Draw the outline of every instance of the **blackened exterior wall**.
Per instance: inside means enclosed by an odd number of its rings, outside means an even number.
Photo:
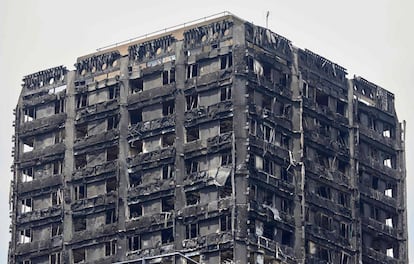
[[[405,188],[404,125],[399,123],[394,107],[394,96],[384,89],[360,77],[348,79],[344,68],[310,51],[294,47],[289,40],[268,30],[229,15],[78,58],[74,72],[61,66],[26,76],[16,111],[12,196],[12,237],[9,250],[9,263],[154,263],[174,263],[184,258],[190,263],[344,263],[408,263]]]

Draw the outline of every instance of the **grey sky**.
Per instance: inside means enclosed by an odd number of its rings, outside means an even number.
[[[400,120],[408,120],[406,142],[408,201],[414,200],[414,181],[412,176],[414,156],[414,101],[413,81],[414,67],[414,36],[413,32],[414,18],[414,1],[406,0],[359,0],[338,1],[326,0],[300,1],[296,0],[286,1],[273,0],[231,1],[216,0],[202,1],[131,1],[124,0],[112,1],[85,1],[75,0],[69,1],[47,0],[1,0],[0,5],[0,70],[2,98],[0,105],[1,122],[0,139],[0,212],[0,223],[0,263],[6,263],[9,234],[9,207],[8,202],[10,181],[12,176],[10,171],[11,159],[12,114],[21,88],[21,79],[25,75],[62,64],[72,69],[77,57],[93,52],[97,48],[182,23],[227,10],[244,19],[259,25],[265,25],[266,11],[270,11],[269,26],[271,30],[288,38],[298,47],[307,48],[347,68],[350,77],[355,73],[393,92],[396,97],[396,105]],[[414,244],[414,205],[409,203],[408,214],[410,244]],[[414,263],[414,249],[410,253],[410,263]]]

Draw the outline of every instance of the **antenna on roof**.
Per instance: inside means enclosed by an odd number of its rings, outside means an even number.
[[[270,11],[267,11],[266,16],[266,28],[268,28],[268,20],[270,13]]]

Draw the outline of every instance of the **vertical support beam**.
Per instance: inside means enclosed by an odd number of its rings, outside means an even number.
[[[409,263],[408,248],[408,235],[407,212],[407,208],[406,203],[407,199],[406,178],[407,174],[406,167],[406,161],[405,146],[406,138],[405,140],[406,132],[406,124],[405,120],[400,124],[396,121],[396,139],[398,148],[397,155],[397,168],[399,171],[400,179],[398,183],[397,189],[400,190],[400,194],[397,194],[397,205],[399,214],[398,219],[400,225],[400,229],[404,230],[402,240],[399,244],[399,258],[405,263]]]
[[[305,254],[305,217],[305,164],[300,162],[297,167],[293,168],[295,173],[294,182],[295,187],[294,206],[295,232],[295,241],[294,248],[295,256],[298,262],[303,264],[306,257]],[[290,68],[291,72],[291,78],[290,89],[292,92],[293,101],[294,101],[292,117],[292,126],[294,133],[299,134],[299,138],[295,137],[293,139],[293,147],[292,151],[294,157],[300,157],[301,162],[304,160],[304,147],[303,114],[303,106],[301,92],[301,86],[302,78],[299,70],[297,49],[295,47],[293,54],[293,61]]]
[[[359,137],[358,125],[354,121],[354,114],[357,114],[356,107],[354,104],[354,91],[353,87],[354,85],[352,80],[347,80],[348,96],[348,104],[347,115],[349,122],[349,139],[348,143],[349,147],[350,155],[349,177],[350,187],[352,189],[351,198],[351,203],[358,206],[351,206],[352,222],[352,228],[354,234],[360,234],[359,236],[357,235],[353,236],[351,240],[351,246],[353,250],[356,250],[355,258],[352,262],[354,263],[358,263],[362,262],[362,232],[360,214],[359,208],[360,200],[360,194],[358,186],[359,182],[358,163],[355,154],[359,144],[358,136]]]
[[[127,56],[120,58],[120,78],[119,82],[120,86],[120,95],[119,102],[120,106],[119,133],[119,144],[118,173],[117,171],[118,179],[118,192],[117,209],[118,229],[119,231],[117,245],[117,260],[124,260],[126,256],[127,246],[128,246],[125,235],[126,227],[125,228],[127,205],[128,189],[129,179],[127,162],[129,148],[127,139],[128,135],[129,117],[127,106],[127,99],[129,92],[129,73],[128,69],[129,59]]]
[[[66,100],[65,104],[67,117],[65,124],[65,143],[66,147],[65,151],[64,168],[64,179],[63,184],[64,196],[63,211],[64,215],[63,222],[63,263],[72,263],[72,257],[69,248],[67,246],[72,239],[73,235],[71,203],[72,202],[71,191],[71,185],[66,183],[71,181],[74,168],[74,154],[73,149],[75,137],[75,123],[74,123],[76,115],[75,102],[75,88],[74,83],[76,76],[76,71],[72,71],[67,73],[66,77],[67,81],[66,85]]]
[[[233,157],[235,154],[235,172],[231,175],[235,178],[232,181],[233,195],[232,214],[232,219],[234,242],[234,262],[237,264],[247,263],[247,248],[246,241],[247,237],[248,201],[247,196],[248,182],[247,178],[248,174],[247,165],[249,159],[247,149],[248,129],[247,112],[247,98],[246,80],[238,74],[237,70],[245,68],[245,51],[246,47],[245,40],[245,28],[243,23],[235,19],[233,29],[233,52],[235,69],[232,87],[233,117],[233,140],[235,141],[233,150]]]
[[[183,48],[183,42],[181,41],[175,43],[176,47],[175,54],[176,52],[176,61],[175,63],[176,67],[175,71],[176,77],[176,98],[175,102],[176,120],[176,124],[175,128],[176,138],[175,145],[176,149],[175,166],[176,171],[175,176],[175,196],[174,209],[175,213],[174,226],[175,238],[174,243],[177,250],[182,250],[182,242],[185,238],[185,227],[183,223],[183,219],[179,219],[177,216],[178,211],[182,208],[186,206],[185,194],[184,190],[185,168],[184,152],[185,134],[184,123],[185,119],[184,115],[185,109],[185,98],[184,94],[186,71],[186,57]]]

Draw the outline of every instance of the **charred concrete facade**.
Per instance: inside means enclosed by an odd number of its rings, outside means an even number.
[[[393,94],[361,77],[348,78],[344,68],[310,51],[294,47],[288,39],[231,15],[225,15],[79,57],[72,72],[61,66],[26,76],[16,110],[13,179],[11,187],[11,240],[9,250],[9,264],[51,263],[334,263],[408,263],[405,184],[404,124],[399,122],[395,111]]]

